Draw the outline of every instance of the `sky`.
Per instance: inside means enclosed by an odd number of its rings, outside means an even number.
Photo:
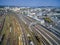
[[[0,0],[0,5],[1,5],[4,6],[2,5],[14,6],[59,6],[60,8],[60,0]]]

